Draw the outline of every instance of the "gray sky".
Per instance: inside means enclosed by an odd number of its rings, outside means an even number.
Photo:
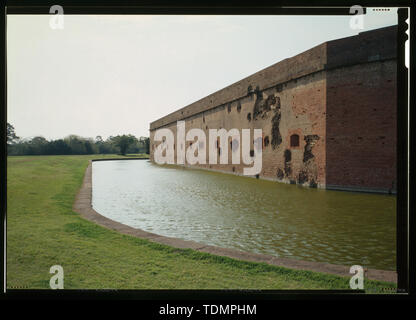
[[[326,41],[358,34],[358,30],[349,29],[349,16],[158,16],[154,15],[118,16],[69,15],[64,17],[64,29],[50,29],[49,16],[9,15],[7,19],[7,56],[8,120],[15,128],[18,136],[25,138],[41,135],[48,139],[57,139],[72,134],[88,137],[133,134],[137,136],[148,136],[149,123],[161,117],[277,62],[297,54]],[[388,12],[375,12],[369,9],[364,21],[364,31],[386,26],[397,24],[397,12],[394,8]]]

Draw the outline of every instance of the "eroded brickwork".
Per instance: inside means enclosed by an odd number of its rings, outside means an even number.
[[[177,146],[176,135],[176,121],[185,120],[186,130],[197,128],[204,130],[209,144],[209,129],[262,129],[263,133],[262,151],[263,155],[262,170],[259,177],[314,187],[394,192],[396,177],[396,49],[396,26],[362,33],[357,36],[328,42],[320,45],[298,55],[280,62],[150,124],[151,158],[158,143],[153,140],[156,129],[170,128],[175,136],[175,163]],[[208,147],[206,158],[207,164],[196,164],[200,167],[242,175],[246,164],[231,164],[233,143],[230,138],[227,144],[229,164],[208,164]],[[226,150],[217,145],[218,155]],[[186,147],[196,142],[186,141]],[[251,150],[255,146],[251,140]]]

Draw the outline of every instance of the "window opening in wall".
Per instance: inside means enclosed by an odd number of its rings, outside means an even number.
[[[293,147],[299,147],[299,135],[295,134],[293,134],[292,136],[291,134],[290,141],[290,146]]]

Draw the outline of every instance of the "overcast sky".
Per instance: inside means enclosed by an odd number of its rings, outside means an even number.
[[[147,15],[115,16],[72,15],[64,16],[64,29],[50,29],[49,16],[9,15],[7,19],[7,58],[8,120],[15,128],[18,136],[25,138],[41,135],[48,139],[59,139],[71,134],[89,137],[131,134],[138,136],[148,136],[149,123],[281,60],[295,55],[326,41],[357,34],[360,30],[352,30],[349,26],[350,17],[346,16],[164,16]],[[389,12],[375,12],[369,9],[364,21],[364,31],[397,24],[397,11],[393,9]]]

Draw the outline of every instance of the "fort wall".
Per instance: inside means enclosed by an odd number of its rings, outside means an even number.
[[[186,129],[199,128],[206,133],[208,143],[209,129],[263,129],[262,150],[262,170],[258,177],[315,187],[389,192],[394,191],[396,178],[396,36],[397,30],[394,26],[361,33],[356,36],[330,41],[275,64],[168,115],[150,124],[150,144],[151,160],[154,161],[153,153],[158,143],[153,140],[156,129],[170,128],[176,137],[176,123],[180,120],[185,121]],[[219,154],[228,152],[229,164],[208,164],[208,151],[206,164],[198,164],[194,166],[242,175],[246,164],[231,164],[233,142],[229,139],[227,150],[218,150]],[[186,148],[194,142],[186,141]],[[175,163],[177,146],[175,139]]]

